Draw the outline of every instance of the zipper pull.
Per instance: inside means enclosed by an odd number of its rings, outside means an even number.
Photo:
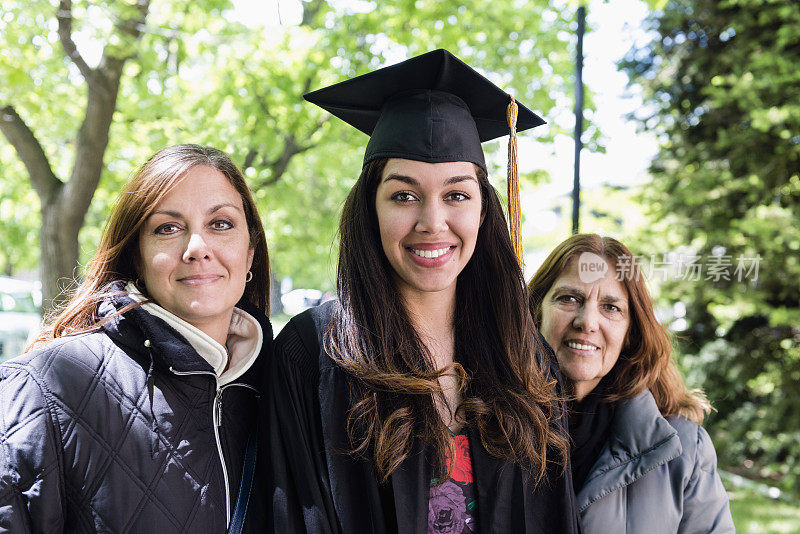
[[[218,428],[222,428],[222,405],[221,390],[219,390],[215,398],[215,402],[216,422]]]

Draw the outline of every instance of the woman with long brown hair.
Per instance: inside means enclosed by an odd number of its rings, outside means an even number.
[[[361,175],[348,196],[341,216],[337,300],[294,317],[278,336],[271,383],[271,451],[276,478],[273,499],[276,532],[444,532],[575,532],[577,525],[566,455],[567,444],[553,361],[533,326],[521,271],[497,195],[489,183],[480,141],[509,133],[505,115],[509,97],[448,52],[438,50],[310,94],[305,97],[371,135]],[[520,106],[521,129],[543,122]]]
[[[265,234],[251,194],[239,169],[225,153],[210,147],[179,145],[163,149],[149,159],[125,186],[107,222],[97,250],[77,290],[41,333],[34,348],[0,366],[0,530],[15,532],[242,532],[249,498],[260,499],[263,483],[254,479],[259,378],[272,346],[272,330],[265,312],[269,302],[269,267]],[[267,524],[260,508],[251,506],[245,528],[261,533]]]
[[[536,324],[555,352],[567,386],[572,396],[570,419],[573,477],[584,533],[631,532],[730,532],[734,531],[727,496],[716,471],[716,454],[706,431],[699,425],[711,407],[702,392],[688,390],[671,356],[672,346],[666,329],[657,321],[644,278],[634,255],[618,240],[593,234],[581,234],[570,237],[553,250],[528,284]]]

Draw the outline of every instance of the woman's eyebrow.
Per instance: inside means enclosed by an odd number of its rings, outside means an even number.
[[[412,177],[395,173],[392,173],[385,177],[383,181],[386,182],[393,180],[396,180],[409,185],[414,186],[419,186],[419,181]]]
[[[419,186],[419,181],[412,177],[395,173],[392,173],[385,177],[383,181],[387,182],[391,180],[396,180],[412,186]],[[477,183],[477,177],[470,175],[461,175],[448,178],[443,185],[447,186],[467,181],[473,181]]]
[[[226,207],[230,207],[237,210],[241,212],[243,211],[242,207],[232,202],[224,202],[213,206],[207,210],[206,214],[209,215],[214,213]],[[162,210],[155,210],[151,215],[165,215],[171,217],[178,218],[182,218],[183,214],[177,211],[171,210]]]
[[[182,218],[183,216],[181,213],[173,210],[156,210],[150,215],[165,215],[176,218]]]
[[[230,207],[235,209],[243,213],[242,207],[234,203],[230,202],[225,202],[216,205],[211,208],[207,211],[207,214],[211,214],[225,207]]]
[[[555,296],[555,294],[563,292],[568,292],[580,297],[584,297],[585,295],[584,291],[578,288],[570,286],[564,285],[560,285],[562,286],[557,286],[553,292]]]
[[[477,183],[477,177],[470,175],[464,175],[460,176],[455,176],[447,179],[444,184],[446,186],[467,181],[473,181]]]

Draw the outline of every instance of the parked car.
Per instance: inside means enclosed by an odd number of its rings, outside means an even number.
[[[40,283],[20,280],[0,276],[0,361],[2,361],[21,354],[39,331],[41,320],[39,309],[41,304],[41,296]]]
[[[322,291],[315,289],[294,289],[282,295],[281,300],[284,312],[289,315],[295,315],[309,308],[321,304],[323,297]]]

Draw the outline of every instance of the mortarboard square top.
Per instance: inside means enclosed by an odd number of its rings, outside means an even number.
[[[487,170],[481,143],[510,133],[506,112],[511,97],[469,66],[447,51],[439,49],[304,95],[306,100],[323,108],[371,137],[366,149],[364,164],[381,157],[411,159],[430,163],[460,161],[469,161]],[[545,123],[541,118],[519,103],[516,130],[521,131]]]

